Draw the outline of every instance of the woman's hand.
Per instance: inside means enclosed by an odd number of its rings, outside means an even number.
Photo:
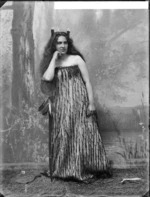
[[[88,109],[87,107],[87,112],[86,113],[87,117],[89,117],[95,113],[96,109],[95,110],[95,105],[93,104],[89,104]]]
[[[89,104],[88,109],[90,111],[95,111],[96,109],[95,110],[95,105],[93,104]]]
[[[59,59],[60,55],[61,55],[59,51],[55,51],[53,55],[53,58],[55,61]]]

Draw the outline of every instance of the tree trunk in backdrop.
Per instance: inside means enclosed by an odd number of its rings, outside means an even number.
[[[32,29],[33,16],[34,8],[34,2],[13,2],[13,6],[14,12],[12,24],[12,29],[13,51],[13,65],[12,86],[12,105],[18,110],[22,108],[22,106],[23,102],[28,103],[26,104],[32,105],[34,101],[34,43]]]

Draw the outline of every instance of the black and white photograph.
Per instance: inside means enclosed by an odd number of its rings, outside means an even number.
[[[148,2],[119,2],[90,2],[28,1],[0,1],[0,8],[0,197],[129,197],[149,197],[149,17]]]

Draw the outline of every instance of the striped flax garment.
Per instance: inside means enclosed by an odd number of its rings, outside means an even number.
[[[55,72],[55,76],[53,80],[55,85],[55,87],[52,92],[53,96],[51,98],[52,104],[53,126],[53,130],[51,131],[52,139],[51,145],[52,149],[52,164],[53,168],[52,171],[53,177],[66,178],[74,178],[82,181],[86,180],[94,174],[96,173],[100,173],[107,170],[107,160],[100,133],[97,122],[97,117],[95,113],[94,113],[88,117],[87,114],[88,101],[88,97],[87,90],[78,65],[73,65],[66,67],[56,67]]]

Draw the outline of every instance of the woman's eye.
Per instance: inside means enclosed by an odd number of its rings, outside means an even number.
[[[65,42],[64,43],[62,42],[57,42],[58,45],[61,45],[62,43],[66,45],[67,44],[69,43]]]

